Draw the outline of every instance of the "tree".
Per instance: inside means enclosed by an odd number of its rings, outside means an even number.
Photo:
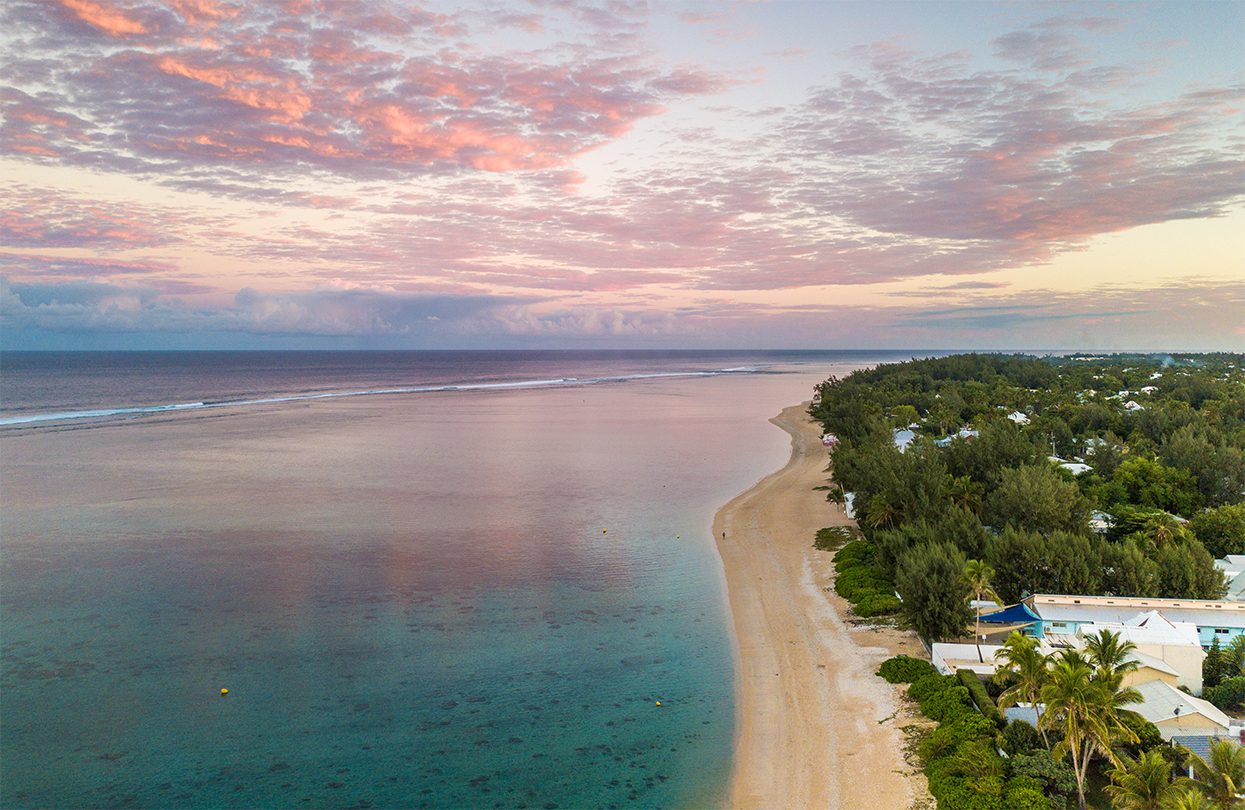
[[[1044,742],[1048,744],[1046,729],[1041,722],[1041,710],[1039,702],[1042,690],[1049,677],[1050,656],[1042,653],[1038,642],[1014,630],[995,654],[997,665],[995,680],[1014,680],[1013,684],[1001,693],[997,702],[1001,709],[1022,702],[1030,704],[1038,715],[1038,726]]]
[[[1245,674],[1245,636],[1238,635],[1230,642],[1223,655],[1223,665],[1222,678],[1230,677]]]
[[[1159,573],[1155,562],[1145,553],[1133,538],[1116,543],[1109,543],[1102,547],[1102,588],[1107,594],[1119,596],[1146,597],[1156,597],[1159,591]]]
[[[1094,678],[1108,685],[1113,691],[1118,690],[1125,675],[1136,670],[1139,664],[1131,655],[1136,649],[1136,645],[1130,641],[1121,641],[1121,636],[1109,630],[1103,629],[1098,634],[1085,637],[1085,647],[1089,658],[1095,667]]]
[[[980,624],[981,608],[980,603],[984,596],[1000,603],[1000,598],[990,585],[994,572],[990,566],[979,560],[968,560],[961,574],[962,584],[967,587],[978,603],[975,610],[975,617],[974,638],[980,661],[984,662],[980,647]]]
[[[1222,573],[1215,567],[1213,559],[1200,543],[1193,542],[1181,545],[1169,545],[1158,549],[1154,557],[1159,575],[1159,596],[1165,598],[1220,599],[1226,588]]]
[[[995,590],[1008,602],[1015,601],[1030,593],[1099,593],[1104,575],[1103,554],[1105,543],[1101,538],[1059,531],[1046,536],[1036,532],[1008,528],[988,542],[986,559],[995,569]]]
[[[1238,503],[1211,509],[1194,516],[1188,526],[1212,556],[1222,558],[1229,554],[1245,554],[1245,504]]]
[[[1065,654],[1050,671],[1050,678],[1041,691],[1041,700],[1047,706],[1042,721],[1047,727],[1062,731],[1062,739],[1052,748],[1052,755],[1058,758],[1069,755],[1077,780],[1077,790],[1080,810],[1086,810],[1085,784],[1089,762],[1093,755],[1100,754],[1118,767],[1122,764],[1111,746],[1116,739],[1135,741],[1136,737],[1121,721],[1118,714],[1122,702],[1133,702],[1139,697],[1133,689],[1114,694],[1107,684],[1094,678],[1094,671],[1079,656]]]
[[[1172,764],[1157,750],[1143,752],[1137,759],[1123,759],[1119,766],[1109,772],[1112,782],[1105,790],[1112,800],[1113,807],[1123,810],[1164,810],[1178,797],[1183,795],[1190,780],[1184,777],[1172,780]]]
[[[1216,635],[1212,640],[1202,665],[1203,683],[1203,688],[1211,688],[1217,686],[1224,676],[1224,655],[1218,637]]]
[[[1203,502],[1194,476],[1185,470],[1169,467],[1153,459],[1132,455],[1121,463],[1109,482],[1100,487],[1097,493],[1098,500],[1102,503],[1113,504],[1117,503],[1132,504],[1182,515],[1192,514]]]
[[[958,549],[947,543],[931,543],[913,549],[900,560],[896,576],[896,587],[903,601],[904,613],[912,627],[923,638],[930,642],[938,641],[962,635],[970,614],[965,600],[968,592],[960,577],[966,561]]]
[[[1205,794],[1195,788],[1186,788],[1170,799],[1164,810],[1207,810],[1210,806],[1205,798]]]
[[[1038,532],[1061,530],[1076,532],[1084,531],[1087,525],[1090,505],[1075,484],[1064,480],[1050,465],[1044,464],[1002,470],[998,487],[987,496],[984,510],[985,522],[997,528],[1008,526]]]
[[[1226,740],[1216,739],[1210,746],[1209,759],[1204,760],[1199,755],[1184,749],[1199,785],[1209,798],[1212,806],[1225,810],[1239,807],[1241,802],[1237,797],[1245,786],[1245,748]]]

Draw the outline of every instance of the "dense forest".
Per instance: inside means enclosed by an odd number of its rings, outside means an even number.
[[[1218,598],[1224,591],[1223,577],[1212,564],[1217,556],[1245,553],[1245,356],[1232,354],[1045,358],[970,354],[878,366],[819,384],[810,413],[840,440],[833,454],[834,498],[849,497],[865,540],[851,551],[874,593],[899,592],[905,617],[927,641],[960,636],[969,621],[965,563],[980,559],[993,569],[992,588],[1008,603],[1031,593],[1111,594],[1132,596]]]

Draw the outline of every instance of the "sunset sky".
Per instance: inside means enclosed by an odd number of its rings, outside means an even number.
[[[1069,4],[1064,3],[636,2],[630,0],[425,3],[319,0],[8,0],[0,5],[0,342],[4,348],[375,348],[636,347],[1245,349],[1245,2]]]

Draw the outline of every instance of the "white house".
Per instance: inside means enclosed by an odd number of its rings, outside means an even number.
[[[1026,425],[1030,424],[1030,420],[1027,415],[1020,411],[1015,411],[1007,415],[1007,418],[1018,425]]]

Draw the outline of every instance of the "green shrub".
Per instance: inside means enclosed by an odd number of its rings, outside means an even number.
[[[1165,751],[1171,747],[1165,742],[1156,726],[1149,721],[1132,711],[1120,711],[1119,715],[1123,725],[1132,731],[1139,738],[1137,743],[1125,743],[1123,746],[1130,756],[1137,757],[1141,752],[1156,748]]]
[[[957,677],[959,681],[968,691],[972,701],[981,713],[1001,728],[1007,722],[995,703],[990,697],[984,685],[973,671],[965,669],[957,671]]]
[[[975,777],[949,776],[941,778],[931,778],[929,784],[931,793],[937,798],[939,810],[1002,810],[1004,806],[1002,802],[1002,793],[1003,781],[998,777]]]
[[[898,598],[890,594],[875,593],[864,597],[853,605],[854,613],[863,618],[869,618],[897,613],[903,605]]]
[[[871,545],[863,540],[855,540],[845,545],[835,553],[833,560],[837,570],[865,564],[873,560],[873,550]]]
[[[943,676],[934,671],[915,680],[908,689],[908,696],[919,703],[931,694],[947,689],[955,685],[955,679],[950,676]]]
[[[883,662],[877,674],[890,683],[912,683],[925,675],[936,674],[933,665],[926,661],[905,655],[898,655]]]
[[[1028,754],[1019,754],[1008,760],[1008,770],[1013,778],[1024,776],[1031,777],[1043,784],[1046,795],[1059,797],[1065,800],[1076,793],[1077,787],[1075,775],[1071,766],[1065,760],[1055,760],[1047,750],[1040,749]]]
[[[1202,697],[1224,711],[1239,708],[1245,701],[1245,676],[1236,676],[1224,679],[1216,686],[1208,688],[1203,691]]]
[[[1003,777],[1005,770],[1004,761],[995,750],[993,740],[986,738],[979,738],[961,743],[950,758],[952,771],[957,774],[968,777]]]
[[[946,756],[957,749],[964,742],[976,739],[992,737],[994,733],[994,724],[976,712],[968,712],[948,722],[942,723],[921,741],[918,752],[924,762],[930,762]]]
[[[1027,722],[1017,719],[1009,722],[1004,729],[1002,736],[1002,749],[1007,753],[1009,757],[1027,753],[1044,748],[1039,732]]]
[[[1052,810],[1055,806],[1052,802],[1040,789],[1025,788],[1005,789],[1002,806],[1010,810]]]
[[[954,686],[931,694],[919,702],[922,713],[931,719],[941,722],[950,722],[965,713],[972,712],[971,699],[968,690],[961,686]]]
[[[855,535],[849,527],[826,527],[817,531],[815,538],[814,547],[823,551],[834,551],[853,539]],[[836,488],[829,493],[827,497],[831,500],[831,495],[838,494],[840,502],[842,498],[841,491]]]
[[[887,580],[883,578],[877,570],[871,567],[860,566],[838,571],[835,578],[835,590],[839,595],[848,600],[854,602],[872,594],[891,594],[894,586]]]

